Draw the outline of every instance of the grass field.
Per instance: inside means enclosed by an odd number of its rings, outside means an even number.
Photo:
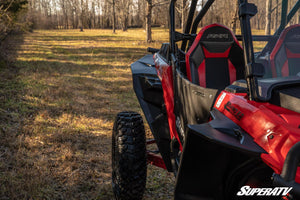
[[[82,32],[75,30],[45,31],[39,30],[20,36],[15,36],[2,46],[1,51],[5,58],[0,60],[0,199],[112,199],[111,178],[111,131],[115,114],[124,110],[141,112],[140,108],[132,88],[130,64],[144,55],[148,46],[145,42],[145,33],[141,28],[124,32],[119,31],[112,35],[110,30],[86,30]],[[173,175],[150,165],[148,171],[148,177],[145,199],[171,199],[173,191]],[[158,48],[162,42],[168,42],[168,30],[160,29],[153,29],[153,35],[154,43],[150,46]]]
[[[113,195],[111,187],[111,134],[114,118],[118,112],[126,110],[141,112],[140,108],[132,88],[132,81],[130,69],[130,64],[146,54],[145,32],[141,29],[133,29],[126,32],[119,31],[113,35],[110,30],[86,30],[82,32],[75,30],[67,30],[51,31],[39,30],[20,36],[12,36],[9,41],[1,45],[1,54],[4,59],[0,59],[0,199],[112,199]],[[149,165],[147,185],[144,199],[172,199],[174,184],[173,174]],[[153,29],[153,42],[150,47],[159,48],[162,42],[168,42],[168,29]],[[263,46],[259,43],[258,50]],[[150,135],[149,128],[146,135]]]

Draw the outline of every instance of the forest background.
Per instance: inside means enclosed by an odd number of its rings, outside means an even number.
[[[2,39],[13,30],[53,29],[112,29],[113,33],[117,28],[125,31],[129,28],[145,28],[146,32],[145,36],[148,42],[152,42],[151,27],[161,27],[168,28],[169,24],[168,15],[168,0],[1,0],[0,5],[0,41]],[[237,0],[216,0],[216,1],[200,24],[202,26],[215,22],[220,23],[232,28],[234,31],[240,26],[237,22]],[[271,30],[278,26],[281,8],[281,2],[278,0],[268,0],[264,1],[256,0],[250,0],[254,3],[261,9],[252,21],[253,28],[260,30],[264,29],[266,34],[269,34]],[[183,30],[190,4],[190,0],[178,0],[176,6],[176,13],[177,27]],[[199,0],[198,5],[198,13],[207,0]],[[294,19],[295,23],[299,23],[299,12]],[[292,6],[297,0],[291,0],[289,5]]]

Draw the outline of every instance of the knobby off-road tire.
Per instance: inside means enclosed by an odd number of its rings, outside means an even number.
[[[132,112],[122,112],[117,115],[113,128],[112,143],[112,182],[114,194],[117,200],[138,200],[142,199],[145,188],[146,182],[147,168],[146,147],[146,143],[145,132],[142,117],[138,113]]]

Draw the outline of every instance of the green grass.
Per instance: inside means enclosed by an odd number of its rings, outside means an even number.
[[[134,29],[127,32],[118,31],[113,35],[110,30],[86,30],[82,32],[75,30],[69,30],[51,31],[39,30],[20,36],[15,36],[3,48],[7,62],[2,60],[0,62],[0,194],[0,199],[112,199],[111,178],[111,133],[114,117],[119,111],[128,110],[141,112],[140,108],[132,88],[130,64],[146,54],[146,49],[149,45],[145,41],[145,32],[141,29]],[[145,194],[145,199],[170,199],[173,193],[173,175],[155,167],[149,166],[149,177]],[[150,47],[159,48],[162,42],[168,42],[168,31],[163,29],[153,29],[153,42]]]

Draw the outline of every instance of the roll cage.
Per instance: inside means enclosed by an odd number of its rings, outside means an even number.
[[[266,41],[267,43],[260,55],[263,55],[273,49],[279,36],[296,13],[300,7],[300,0],[295,3],[290,11],[288,13],[288,6],[289,0],[282,0],[281,5],[281,15],[280,26],[273,35],[252,35],[251,28],[250,19],[257,14],[257,7],[254,3],[249,3],[248,0],[238,0],[239,6],[239,16],[241,31],[241,35],[236,36],[238,40],[242,41],[243,45],[245,65],[245,77],[249,93],[249,100],[260,101],[269,101],[268,97],[261,97],[258,90],[258,78],[264,76],[264,67],[255,61],[255,56],[253,46],[253,41]],[[208,0],[195,18],[194,17],[195,11],[197,6],[198,0],[192,0],[185,28],[184,33],[180,33],[175,30],[175,4],[177,0],[171,0],[169,9],[170,19],[170,61],[173,68],[173,72],[175,72],[178,61],[175,55],[177,50],[176,46],[176,42],[182,41],[180,51],[185,52],[190,48],[196,36],[198,25],[214,2],[216,0]]]

